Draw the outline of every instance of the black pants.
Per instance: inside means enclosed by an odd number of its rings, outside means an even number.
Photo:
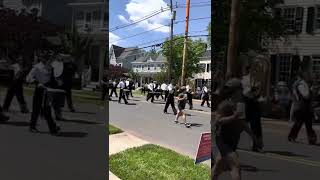
[[[109,96],[112,97],[113,93],[114,93],[117,98],[118,96],[116,90],[116,88],[112,88]]]
[[[245,100],[246,108],[246,119],[248,123],[249,121],[250,127],[251,129],[256,138],[260,141],[258,146],[262,146],[262,133],[261,116],[261,112],[260,103],[257,101],[253,99],[246,98]],[[261,148],[263,147],[258,147]]]
[[[293,114],[295,121],[295,122],[289,134],[289,138],[296,139],[301,128],[304,123],[305,125],[308,137],[309,142],[312,142],[316,140],[316,134],[312,127],[312,113],[310,109],[311,108],[305,107],[295,111]]]
[[[209,95],[207,94],[206,93],[203,97],[201,105],[202,107],[206,101],[208,107],[210,107],[209,99]]]
[[[43,115],[47,122],[50,132],[54,132],[56,130],[57,126],[53,118],[52,117],[51,106],[49,106],[47,102],[47,98],[44,94],[44,89],[42,88],[38,88],[38,86],[35,90],[33,98],[33,109],[31,117],[30,127],[33,128],[35,128],[37,124],[38,118],[41,112],[44,113],[41,115]]]
[[[189,109],[192,109],[193,107],[193,103],[192,94],[188,93],[187,96],[188,103],[189,105]]]
[[[66,92],[66,101],[69,109],[72,110],[74,109],[72,98],[72,92],[71,88],[66,88],[64,89]]]
[[[166,113],[169,106],[170,104],[171,106],[171,107],[175,115],[177,112],[177,111],[175,107],[174,100],[174,95],[173,94],[169,94],[169,95],[166,102],[164,110],[165,114]]]
[[[23,92],[23,84],[21,83],[12,82],[14,83],[8,88],[3,107],[4,109],[8,110],[10,106],[14,96],[16,96],[17,99],[19,103],[21,108],[24,106],[26,106],[26,104]]]
[[[152,103],[153,101],[154,103],[154,93],[152,92],[148,92],[147,97],[146,101],[147,100],[148,102],[150,98]]]
[[[164,100],[167,101],[168,95],[169,95],[169,91],[166,90],[165,92],[164,90],[165,94]]]
[[[124,90],[122,89],[120,89],[119,99],[118,102],[121,103],[121,99],[123,99],[126,105],[128,103],[126,99],[126,94]]]

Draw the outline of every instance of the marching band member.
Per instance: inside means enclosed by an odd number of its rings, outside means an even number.
[[[194,94],[191,89],[189,85],[187,85],[186,88],[187,99],[189,106],[190,111],[192,108],[193,110],[193,94]]]
[[[155,86],[155,82],[157,81],[154,81],[148,85],[148,90],[149,90],[147,95],[147,99],[145,100],[149,101],[150,97],[151,99],[152,104],[154,102],[154,98]]]
[[[115,79],[112,83],[111,91],[109,97],[112,97],[113,93],[114,93],[116,97],[118,97],[117,93],[116,89],[117,91],[117,83]]]
[[[164,110],[164,113],[167,113],[167,110],[169,106],[170,104],[174,113],[175,116],[177,113],[177,111],[175,107],[174,100],[175,87],[174,87],[173,83],[170,83],[168,86],[168,95]]]
[[[202,101],[201,106],[203,106],[206,101],[208,107],[210,107],[209,98],[209,91],[207,87],[206,88],[206,84],[205,83],[202,89]]]
[[[45,93],[47,88],[53,86],[54,80],[52,72],[52,66],[51,68],[50,63],[48,60],[48,55],[40,54],[40,62],[34,66],[30,72],[27,77],[27,82],[31,83],[34,82],[36,83],[36,86],[33,97],[33,108],[31,117],[30,128],[29,130],[32,132],[37,133],[39,132],[37,128],[36,127],[38,118],[42,110],[45,119],[47,120],[47,123],[51,134],[56,135],[60,132],[60,127],[57,126],[51,115],[51,103],[49,102],[48,95]]]
[[[168,87],[166,83],[162,83],[161,86],[162,93],[163,91],[165,95],[164,99],[166,102],[168,95]]]
[[[118,85],[118,86],[120,89],[120,91],[118,103],[121,103],[121,99],[123,99],[125,102],[125,104],[129,104],[128,103],[126,99],[126,96],[125,91],[126,85],[123,79],[121,79]]]

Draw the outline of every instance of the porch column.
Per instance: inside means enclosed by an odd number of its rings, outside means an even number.
[[[140,76],[140,87],[142,87],[143,86],[142,81],[142,76]]]
[[[100,49],[99,62],[99,83],[101,86],[101,82],[103,78],[104,72],[104,68],[106,56],[105,57],[106,53],[106,48],[103,42],[102,45]]]

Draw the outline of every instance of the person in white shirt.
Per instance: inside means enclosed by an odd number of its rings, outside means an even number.
[[[209,91],[205,83],[202,89],[202,101],[201,106],[203,106],[205,102],[207,103],[207,107],[210,107],[209,98]]]
[[[316,144],[317,138],[316,134],[312,127],[312,116],[311,101],[311,97],[310,88],[307,82],[308,78],[308,74],[306,73],[301,73],[301,71],[298,75],[297,79],[293,85],[292,90],[293,91],[292,116],[295,122],[288,136],[288,140],[291,142],[295,142],[299,132],[303,124],[305,124],[306,129],[308,137],[309,144]]]
[[[126,85],[123,79],[121,79],[118,85],[118,86],[120,90],[118,103],[121,103],[121,99],[123,99],[125,103],[125,104],[129,104],[128,103],[126,99],[126,96],[125,91]]]
[[[169,91],[168,93],[168,87],[166,83],[162,83],[161,86],[162,93],[163,91],[165,95],[164,97],[164,101],[166,101],[168,96]]]
[[[148,87],[149,91],[148,92],[146,101],[149,101],[150,98],[152,103],[154,102],[154,98],[155,86],[155,81],[151,82],[153,83],[150,83]]]
[[[22,113],[29,113],[29,111],[27,107],[27,104],[24,97],[23,88],[23,84],[25,80],[26,74],[26,69],[23,68],[23,57],[20,55],[17,56],[19,57],[13,57],[16,62],[11,65],[11,67],[10,67],[13,72],[13,78],[9,87],[7,91],[7,96],[6,94],[5,100],[3,106],[3,110],[7,112],[15,95],[17,99]]]
[[[30,72],[27,77],[27,82],[31,83],[34,82],[36,83],[36,86],[33,97],[33,108],[31,118],[30,128],[29,130],[34,133],[39,133],[38,129],[36,128],[37,124],[37,121],[40,114],[40,111],[43,110],[44,116],[47,121],[47,123],[49,127],[50,133],[53,135],[58,135],[60,131],[60,127],[58,127],[52,117],[51,112],[51,103],[49,103],[48,94],[44,92],[49,89],[47,88],[54,87],[55,81],[53,75],[53,70],[51,65],[50,64],[49,58],[48,54],[44,52],[43,54],[40,54],[39,59],[40,57],[40,62],[34,66]]]
[[[168,88],[168,95],[164,109],[164,111],[162,112],[167,113],[167,110],[169,106],[170,104],[173,111],[175,116],[177,114],[177,110],[176,110],[174,101],[175,97],[174,99],[175,88],[173,84],[174,83],[170,83],[167,88]]]

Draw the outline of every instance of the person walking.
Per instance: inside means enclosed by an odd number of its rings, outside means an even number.
[[[21,55],[20,55],[13,61],[17,61],[11,65],[11,68],[13,72],[13,78],[11,82],[11,84],[8,89],[7,92],[3,106],[3,111],[8,111],[14,96],[16,96],[17,99],[19,103],[21,112],[24,113],[29,113],[29,108],[28,110],[27,104],[24,97],[23,88],[23,84],[25,80],[25,78],[27,74],[27,68],[26,70],[23,66],[23,59]]]
[[[77,66],[75,65],[74,60],[69,54],[60,54],[63,60],[64,65],[63,71],[63,75],[64,89],[66,93],[66,101],[70,112],[74,112],[77,110],[75,110],[72,98],[72,91],[73,79],[77,70]]]
[[[155,85],[155,81],[154,81],[148,85],[148,92],[147,96],[146,101],[150,101],[148,100],[151,99],[152,104],[154,101]]]
[[[111,90],[109,97],[110,97],[114,96],[112,95],[115,94],[115,97],[118,98],[117,89],[118,84],[115,79],[112,83]]]
[[[4,113],[2,108],[0,104],[0,122],[6,122],[10,119],[9,116],[8,116]]]
[[[292,89],[293,102],[292,107],[292,117],[294,121],[294,124],[288,136],[288,140],[291,142],[296,142],[296,139],[301,128],[304,123],[306,128],[309,144],[313,145],[316,144],[317,138],[316,134],[312,127],[312,115],[313,115],[311,107],[311,97],[310,88],[308,84],[307,85],[308,77],[307,73],[305,73],[299,72],[297,79],[294,83]]]
[[[118,86],[120,90],[118,103],[121,103],[122,98],[123,99],[126,105],[127,104],[128,104],[126,97],[125,88],[126,90],[126,85],[123,79],[121,79],[118,85]]]
[[[187,100],[189,105],[189,109],[192,110],[193,108],[193,94],[194,94],[191,89],[189,85],[186,86],[186,90]]]
[[[187,96],[185,87],[181,87],[180,92],[177,98],[178,109],[178,113],[176,115],[175,121],[173,122],[178,123],[179,123],[179,117],[182,117],[183,119],[183,124],[188,128],[190,128],[191,125],[188,122],[187,124],[186,118],[186,114],[184,110],[187,102]]]
[[[169,91],[168,90],[168,85],[166,83],[162,83],[161,86],[162,93],[163,91],[165,96],[164,97],[164,101],[166,101],[168,96]]]
[[[253,83],[250,74],[250,67],[246,67],[246,75],[242,77],[241,83],[242,83],[243,90],[243,94],[246,106],[246,118],[247,122],[249,122],[251,130],[257,139],[258,140],[258,144],[253,144],[252,149],[253,151],[258,152],[263,152],[263,138],[262,134],[261,115],[262,117],[261,111],[260,104],[258,100],[260,97],[260,93],[258,90],[259,88],[252,85]]]
[[[255,137],[252,132],[245,120],[245,104],[242,95],[241,82],[238,78],[234,78],[227,81],[225,85],[220,92],[220,95],[222,100],[219,104],[216,112],[214,115],[214,122],[212,122],[212,132],[215,136],[214,138],[218,149],[218,153],[216,156],[215,162],[212,168],[212,172],[211,174],[212,180],[218,180],[219,176],[226,170],[230,170],[231,176],[233,180],[241,180],[241,175],[240,162],[239,157],[236,151],[240,138],[241,132],[246,131],[250,135],[254,142],[256,141]]]
[[[210,95],[209,97],[209,91],[205,83],[202,89],[202,101],[201,106],[203,106],[205,102],[207,103],[207,107],[210,107],[209,99]]]
[[[175,87],[174,88],[173,83],[170,83],[168,86],[168,95],[165,106],[163,112],[166,113],[167,113],[167,110],[169,106],[170,104],[173,111],[175,116],[177,114],[177,110],[176,110],[174,101]]]
[[[30,83],[34,82],[37,84],[36,85],[33,97],[33,104],[29,130],[34,133],[39,133],[39,131],[36,126],[37,126],[38,116],[39,118],[40,113],[43,113],[42,114],[46,120],[51,134],[54,135],[58,135],[60,131],[60,128],[53,119],[51,113],[51,104],[49,100],[48,91],[48,87],[52,87],[54,86],[54,82],[53,71],[49,61],[48,60],[49,58],[47,53],[41,53],[39,56],[40,62],[34,66],[30,72],[27,77],[27,81]]]

